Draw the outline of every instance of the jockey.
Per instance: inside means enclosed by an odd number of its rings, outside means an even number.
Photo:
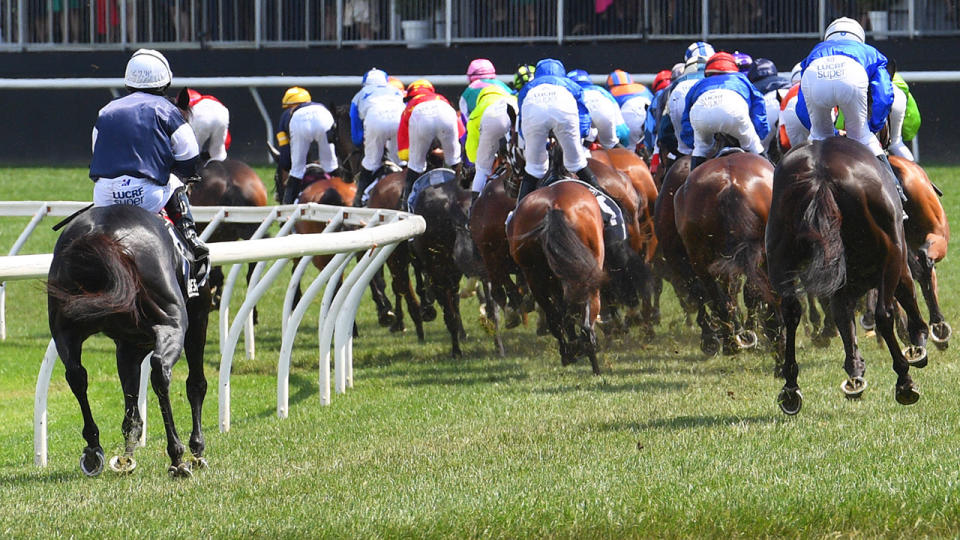
[[[606,81],[610,92],[616,99],[621,109],[622,114],[630,130],[629,148],[633,149],[642,141],[647,110],[653,99],[653,93],[641,84],[633,82],[632,77],[627,73],[619,69],[610,73]]]
[[[592,83],[589,74],[584,70],[572,70],[567,74],[568,78],[580,85],[583,90],[583,99],[591,118],[593,127],[597,129],[597,142],[605,149],[611,149],[619,144],[625,147],[629,146],[631,132],[623,117],[618,103],[614,97],[605,89]]]
[[[229,111],[218,99],[211,95],[203,95],[192,89],[186,89],[189,100],[189,109],[188,121],[195,133],[201,152],[206,148],[211,161],[216,160],[226,160],[231,138],[228,128],[229,124]]]
[[[469,118],[471,113],[476,105],[478,94],[483,88],[493,85],[501,87],[505,91],[510,92],[510,87],[496,78],[496,72],[494,66],[490,60],[483,58],[477,58],[470,62],[467,70],[468,86],[461,95],[459,101],[459,110],[464,121]]]
[[[426,170],[426,158],[434,138],[439,141],[443,151],[445,165],[451,168],[461,163],[461,147],[459,139],[465,134],[465,128],[459,116],[444,96],[436,93],[433,84],[423,78],[410,83],[407,89],[407,105],[402,114],[398,131],[398,146],[400,158],[408,162],[404,189],[400,206],[406,211],[408,198],[413,184]]]
[[[715,133],[724,133],[737,139],[744,150],[764,156],[761,139],[767,135],[766,105],[762,95],[737,68],[733,58],[728,52],[715,53],[707,62],[705,71],[706,77],[695,84],[686,96],[686,105],[682,120],[681,139],[689,146],[693,146],[691,171],[706,160],[707,152],[714,142]]]
[[[323,105],[312,101],[308,91],[300,87],[290,87],[284,94],[282,101],[283,113],[280,119],[276,136],[280,153],[279,167],[289,171],[281,204],[292,204],[297,198],[302,188],[302,180],[305,173],[308,152],[312,143],[317,141],[319,163],[324,172],[330,175],[339,174],[339,165],[330,136],[335,128],[335,121],[329,110]]]
[[[779,117],[779,141],[782,149],[786,150],[809,140],[809,131],[800,121],[797,115],[796,109],[800,88],[801,64],[797,63],[792,70],[790,79],[791,87],[781,99]]]
[[[516,70],[512,84],[512,88],[515,93],[519,93],[524,86],[534,78],[535,66],[528,64],[520,64]]]
[[[899,74],[895,73],[891,79],[894,86],[894,100],[891,108],[890,119],[890,140],[888,148],[891,154],[914,161],[914,155],[904,142],[913,140],[919,129],[921,121],[920,114],[915,100],[910,92],[907,84]]]
[[[644,143],[647,148],[651,149],[652,154],[651,159],[651,166],[656,168],[655,163],[659,162],[657,133],[656,127],[664,110],[667,101],[668,89],[672,80],[672,70],[661,70],[656,76],[653,84],[651,88],[654,94],[654,98],[651,103],[644,124]]]
[[[767,112],[767,120],[769,131],[767,136],[762,142],[765,149],[770,148],[770,144],[777,135],[780,106],[782,101],[791,85],[788,80],[778,75],[778,71],[775,65],[771,60],[764,58],[756,58],[747,77],[764,96]]]
[[[687,61],[682,76],[674,80],[672,91],[669,95],[667,106],[670,122],[675,132],[677,127],[682,125],[684,111],[686,107],[686,97],[692,87],[705,77],[704,72],[707,59],[701,56],[691,56]],[[677,151],[683,155],[690,155],[694,149],[678,136],[677,141]]]
[[[536,188],[538,182],[548,173],[549,159],[547,148],[547,137],[552,130],[563,152],[564,167],[577,175],[580,180],[599,189],[597,178],[587,166],[587,159],[580,139],[589,134],[591,125],[590,115],[583,99],[583,91],[581,87],[566,77],[566,71],[560,61],[548,58],[537,63],[533,80],[526,84],[519,93],[518,100],[520,111],[520,136],[525,148],[526,165],[518,195],[518,204],[528,194]]]
[[[374,67],[364,75],[361,89],[352,99],[350,108],[351,136],[353,143],[358,146],[363,145],[364,152],[358,177],[358,184],[353,205],[358,207],[364,192],[373,180],[374,171],[380,167],[386,145],[390,160],[399,161],[397,153],[397,134],[402,113],[404,109],[403,97],[400,91],[388,83],[387,73]]]
[[[92,134],[92,157],[89,174],[94,183],[93,198],[95,206],[126,204],[139,206],[153,213],[164,209],[191,249],[195,262],[194,276],[204,275],[209,262],[209,250],[198,237],[184,185],[179,178],[193,178],[197,176],[199,150],[194,132],[177,107],[163,95],[172,81],[172,73],[165,57],[158,50],[140,49],[133,54],[126,66],[124,81],[129,94],[112,101],[100,110]]]
[[[477,164],[471,189],[474,200],[478,197],[493,171],[493,166],[501,139],[509,134],[512,124],[508,114],[508,108],[512,108],[515,114],[518,113],[517,99],[513,94],[495,85],[491,85],[481,90],[478,96],[476,106],[471,114],[467,125],[466,150],[467,158]]]
[[[739,72],[745,74],[745,75],[749,73],[754,64],[754,61],[751,55],[737,51],[733,52],[733,57],[736,64]]]
[[[802,123],[809,128],[811,140],[822,140],[834,135],[833,108],[837,106],[844,115],[847,136],[864,144],[889,170],[901,200],[906,201],[900,182],[893,172],[886,155],[874,133],[879,132],[885,123],[894,99],[893,86],[886,68],[887,60],[877,49],[864,43],[864,31],[857,21],[844,17],[832,21],[825,31],[824,40],[816,46],[802,63],[801,88],[797,106],[797,114]]]
[[[406,87],[403,82],[399,79],[393,76],[388,76],[387,83],[391,86],[397,89],[401,94],[404,98],[406,95]]]

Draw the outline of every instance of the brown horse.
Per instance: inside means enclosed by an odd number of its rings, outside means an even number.
[[[854,321],[855,303],[870,289],[878,288],[879,296],[875,315],[878,329],[890,352],[897,377],[894,397],[903,405],[915,403],[920,396],[909,374],[910,366],[924,367],[927,357],[925,347],[928,329],[920,314],[907,262],[907,250],[899,200],[891,180],[882,177],[888,173],[864,145],[841,136],[797,146],[786,154],[774,174],[773,198],[766,230],[766,247],[770,280],[781,298],[780,311],[785,330],[782,367],[785,383],[778,397],[778,404],[785,414],[796,414],[803,404],[797,381],[798,369],[795,350],[795,338],[802,311],[798,295],[798,285],[815,296],[831,296],[831,308],[844,345],[847,380],[840,386],[847,397],[859,397],[866,387],[864,362],[858,349]],[[902,352],[892,329],[897,300],[906,311],[911,346]]]
[[[744,331],[737,313],[737,293],[741,276],[746,278],[744,297],[753,317],[763,302],[773,302],[773,295],[764,270],[764,230],[771,199],[773,168],[767,160],[754,154],[738,152],[709,160],[692,172],[674,196],[675,222],[691,268],[699,283],[699,288],[705,296],[699,300],[709,304],[724,352],[729,354],[756,345],[756,335],[751,331]],[[776,317],[771,311],[765,318],[769,338],[775,339],[777,333],[773,322]]]
[[[202,181],[188,186],[190,203],[194,206],[267,206],[267,194],[265,186],[256,172],[243,162],[231,159],[221,161],[210,161],[198,170]],[[219,242],[249,239],[259,226],[255,223],[224,223],[209,237],[208,242]],[[209,278],[215,307],[219,305],[224,277],[221,266],[214,266],[211,270]],[[248,285],[256,264],[248,264],[247,280]],[[198,229],[202,232],[204,226],[199,224]]]
[[[600,207],[592,193],[582,185],[571,182],[559,182],[534,191],[519,204],[508,226],[507,234],[511,254],[521,269],[537,302],[544,311],[551,332],[558,341],[562,365],[568,365],[584,355],[589,357],[594,374],[599,374],[600,370],[596,354],[596,338],[593,326],[600,309],[600,287],[604,279],[603,267],[604,259],[603,222]]]
[[[676,225],[674,202],[675,193],[685,183],[690,171],[690,157],[684,156],[671,163],[662,174],[662,181],[655,204],[654,217],[654,226],[659,248],[658,253],[654,260],[654,266],[658,273],[672,285],[681,304],[687,313],[697,312],[699,304],[698,284]],[[700,325],[705,325],[705,319]]]

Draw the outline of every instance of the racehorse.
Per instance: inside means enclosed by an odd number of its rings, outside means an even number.
[[[335,123],[330,142],[334,145],[335,153],[341,168],[341,177],[348,179],[353,179],[359,173],[363,156],[363,147],[353,144],[351,133],[350,104],[342,105],[337,105],[330,103],[329,108],[334,118]]]
[[[222,161],[211,161],[200,168],[198,172],[203,181],[188,185],[189,198],[192,206],[267,206],[267,193],[262,181],[255,171],[243,162],[231,159]],[[224,223],[218,227],[210,237],[207,242],[219,242],[249,239],[259,226],[254,223]],[[224,277],[221,266],[213,266],[209,278],[215,308],[219,305]],[[247,280],[248,285],[255,267],[255,262],[248,265]],[[202,232],[205,225],[198,223],[198,231]],[[256,310],[253,316],[256,320]]]
[[[750,330],[744,331],[737,313],[736,294],[741,276],[746,278],[744,296],[752,317],[757,317],[762,304],[773,302],[773,294],[764,270],[764,229],[771,199],[773,168],[767,160],[754,154],[737,152],[709,160],[692,172],[674,195],[675,224],[691,268],[699,283],[697,287],[703,296],[700,302],[709,304],[724,352],[733,353],[756,345],[756,335]],[[770,311],[765,318],[768,338],[776,339],[775,314]]]
[[[831,296],[831,308],[844,345],[847,379],[840,387],[849,398],[859,397],[866,387],[864,362],[858,349],[854,321],[855,304],[869,289],[877,288],[879,296],[875,314],[878,332],[883,338],[893,359],[893,368],[898,377],[895,388],[896,401],[905,405],[915,403],[920,396],[909,374],[909,366],[924,367],[927,359],[925,347],[927,327],[920,315],[907,262],[906,247],[899,200],[891,179],[885,182],[882,175],[888,174],[867,148],[858,142],[839,136],[796,147],[784,156],[774,175],[773,199],[766,229],[766,248],[770,279],[780,298],[780,311],[785,331],[782,353],[785,383],[777,402],[784,414],[797,414],[803,404],[797,381],[798,369],[795,352],[795,337],[802,310],[798,296],[797,283],[814,296]],[[893,318],[897,300],[907,313],[910,346],[901,352],[893,330]]]
[[[80,461],[81,470],[90,477],[99,474],[104,466],[103,451],[87,397],[87,374],[81,362],[82,343],[90,336],[102,332],[115,341],[117,363],[125,404],[125,415],[121,426],[126,448],[123,454],[110,460],[111,469],[120,472],[131,472],[136,466],[133,454],[143,428],[138,406],[140,367],[144,358],[150,353],[152,385],[158,399],[166,433],[171,477],[191,476],[192,466],[205,467],[203,455],[205,444],[201,426],[201,411],[207,385],[202,368],[210,299],[209,286],[201,286],[197,297],[187,299],[183,278],[178,277],[179,258],[166,224],[156,215],[136,206],[115,205],[95,208],[80,215],[69,224],[56,243],[47,283],[49,325],[59,355],[65,367],[67,381],[79,403],[84,423],[82,434],[87,443]],[[176,432],[169,396],[171,369],[185,349],[189,370],[186,385],[193,423],[189,442],[191,459],[183,461],[184,447]]]
[[[558,341],[562,365],[568,365],[584,355],[589,357],[594,374],[600,373],[596,352],[596,337],[593,326],[600,309],[600,287],[604,279],[604,254],[603,221],[600,208],[595,197],[586,187],[574,182],[558,182],[534,191],[520,202],[507,228],[507,234],[511,254],[521,269],[537,302],[544,311],[551,332]]]

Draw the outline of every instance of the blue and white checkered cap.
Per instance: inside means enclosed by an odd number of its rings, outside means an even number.
[[[698,41],[690,44],[686,50],[684,58],[685,62],[693,57],[699,57],[708,58],[714,54],[715,52],[714,48],[707,42]]]

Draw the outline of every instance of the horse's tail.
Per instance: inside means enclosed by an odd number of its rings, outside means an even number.
[[[599,288],[605,277],[602,269],[591,251],[585,246],[567,220],[562,210],[553,207],[545,215],[542,221],[526,235],[539,236],[542,249],[549,267],[562,284],[564,297],[567,301],[577,303],[587,301],[591,293]]]
[[[103,233],[91,233],[75,239],[57,255],[63,262],[63,275],[70,275],[69,280],[47,282],[47,293],[61,302],[61,313],[70,319],[77,321],[93,320],[108,314],[125,313],[131,315],[136,323],[141,319],[137,299],[142,287],[135,261],[118,241]]]
[[[766,301],[771,303],[774,299],[771,282],[765,271],[764,240],[765,225],[757,214],[750,210],[742,191],[732,185],[720,192],[717,203],[717,209],[723,220],[723,227],[726,237],[726,244],[723,251],[723,257],[712,264],[709,269],[712,274],[732,282],[741,275],[745,277],[747,286],[757,292]]]
[[[803,213],[802,220],[797,226],[797,235],[801,243],[805,243],[810,250],[808,264],[798,272],[801,283],[807,292],[819,297],[831,295],[844,285],[846,278],[846,269],[845,252],[841,236],[842,215],[836,201],[831,182],[820,182],[813,193]]]

